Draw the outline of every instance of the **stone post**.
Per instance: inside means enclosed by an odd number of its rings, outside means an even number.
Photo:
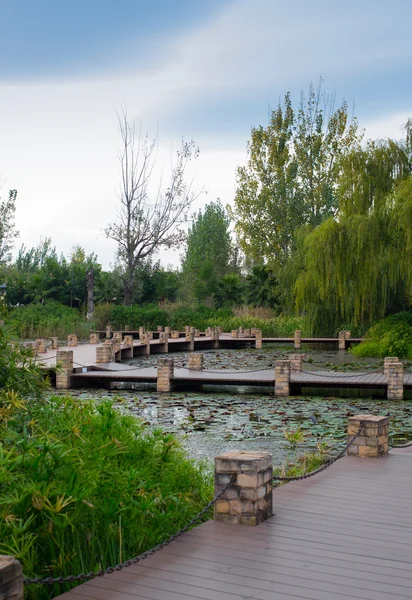
[[[301,330],[295,330],[294,337],[294,348],[300,350],[301,348]]]
[[[142,340],[145,333],[145,328],[144,326],[140,326],[139,329],[139,339]]]
[[[215,458],[215,494],[219,493],[222,489],[226,485],[234,478],[233,484],[226,490],[221,498],[216,503],[214,509],[214,519],[228,523],[256,526],[271,517],[273,513],[272,504],[273,475],[272,456],[266,452],[244,451],[228,451]]]
[[[76,347],[78,344],[77,335],[75,334],[69,334],[68,337],[68,347]]]
[[[289,360],[277,360],[275,363],[275,396],[289,396],[290,392],[290,376],[291,366]]]
[[[215,329],[217,329],[219,336],[223,333],[223,328],[220,326],[219,326]]]
[[[256,329],[255,332],[255,348],[258,349],[262,349],[263,345],[262,338],[262,330],[260,329]]]
[[[297,371],[301,372],[302,370],[302,366],[303,358],[302,354],[292,354],[287,358],[289,358],[292,372],[293,371]]]
[[[123,351],[123,356],[128,359],[133,358],[134,353],[133,352],[133,336],[129,334],[124,336],[123,342],[124,346]]]
[[[179,339],[180,335],[179,336],[179,331],[177,330],[172,330],[171,333],[171,338],[174,339]]]
[[[204,354],[200,353],[191,353],[190,355],[189,353],[188,369],[193,370],[201,370],[203,369],[204,361]]]
[[[99,337],[98,333],[90,333],[89,339],[89,343],[92,344],[98,344],[99,342]]]
[[[107,340],[104,344],[96,347],[96,363],[100,364],[103,363],[107,363],[114,362],[114,358],[113,343],[111,340]]]
[[[345,330],[345,339],[347,340],[351,338],[351,331],[349,330]]]
[[[19,561],[14,558],[15,557],[4,555],[0,555],[0,600],[23,600],[24,595],[22,567]]]
[[[115,331],[114,333],[113,331],[113,336],[112,338],[115,343],[121,344],[122,342],[122,338],[123,336],[121,331]]]
[[[218,328],[214,327],[215,328],[211,328],[210,335],[211,339],[213,342],[212,346],[216,349],[219,348],[219,336],[220,336]]]
[[[231,334],[232,338],[238,338],[238,330],[236,329],[232,330],[231,329]]]
[[[241,325],[241,327],[239,327],[239,336],[243,336],[244,334],[244,329]]]
[[[159,358],[157,362],[157,391],[167,393],[172,391],[172,380],[174,373],[174,362],[172,358]]]
[[[111,337],[112,331],[112,327],[109,325],[107,325],[106,328],[106,339],[110,339]]]
[[[244,336],[246,337],[250,337],[251,333],[251,332],[249,328],[245,328],[244,331]]]
[[[387,387],[387,399],[394,400],[402,400],[404,395],[403,374],[403,364],[400,360],[395,361],[386,363],[386,376],[388,384]]]
[[[195,337],[200,337],[200,330],[196,329],[195,332]]]
[[[165,326],[164,330],[166,335],[169,339],[171,335],[171,327],[169,326]]]
[[[159,335],[159,341],[163,346],[163,351],[164,353],[168,353],[168,340],[169,338],[168,333],[164,332],[160,332]]]
[[[189,351],[192,352],[194,351],[194,334],[190,331],[188,331],[185,336],[185,340],[189,343]]]
[[[159,333],[164,331],[164,327],[163,326],[159,326],[158,325],[157,330]]]
[[[27,342],[26,345],[26,347],[32,351],[32,355],[35,357],[36,356],[38,356],[38,343],[36,342]]]
[[[256,328],[254,327],[250,329],[250,332],[252,337],[255,336]]]
[[[143,355],[145,356],[149,356],[150,354],[150,339],[148,335],[148,334],[145,333],[140,340],[140,343],[143,348],[144,348]]]
[[[45,343],[45,339],[36,339],[36,342],[38,346],[38,353],[45,353],[47,352]]]
[[[360,414],[349,418],[348,423],[348,440],[358,433],[361,424],[364,426],[359,436],[357,436],[353,444],[348,448],[347,455],[354,455],[362,457],[370,457],[377,458],[388,454],[388,417],[375,416],[371,415]]]
[[[56,389],[67,389],[71,388],[71,376],[73,372],[73,351],[69,351],[57,350],[56,359],[56,363],[59,368],[56,372]]]
[[[341,350],[345,351],[346,349],[346,332],[344,331],[340,331],[338,335],[338,349]]]
[[[59,338],[57,337],[51,337],[51,349],[53,350],[57,350],[59,346]]]
[[[124,327],[124,331],[127,332],[129,331],[129,325],[126,325],[125,323]]]
[[[385,357],[384,360],[384,373],[386,380],[388,377],[388,367],[390,363],[396,363],[399,361],[398,357]]]

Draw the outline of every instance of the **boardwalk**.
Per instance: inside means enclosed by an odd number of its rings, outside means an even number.
[[[231,525],[210,521],[194,529],[140,564],[94,580],[58,597],[62,600],[247,600],[410,600],[412,596],[412,451],[391,451],[389,456],[379,459],[364,459],[346,457],[324,472],[308,480],[291,483],[274,490],[274,517],[257,527]]]

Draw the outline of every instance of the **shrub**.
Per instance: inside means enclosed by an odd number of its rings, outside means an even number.
[[[24,306],[17,307],[11,310],[9,314],[8,322],[17,335],[22,339],[47,338],[53,336],[64,338],[70,333],[76,333],[79,338],[83,339],[87,338],[91,325],[85,322],[83,317],[77,309],[70,308],[56,301],[49,300],[42,304],[31,304]]]
[[[44,402],[8,403],[7,419],[0,421],[1,457],[0,554],[12,554],[22,562],[25,576],[57,576],[97,570],[123,561],[157,544],[177,531],[202,509],[212,495],[211,479],[204,469],[187,459],[173,435],[150,429],[131,415],[122,413],[109,403],[78,402],[65,397],[53,397]],[[27,597],[33,599],[51,598],[71,586],[29,586]]]
[[[352,353],[357,356],[382,358],[386,356],[396,356],[400,358],[412,359],[412,312],[402,312],[390,316],[377,323],[368,330],[365,341],[359,345],[352,348]]]

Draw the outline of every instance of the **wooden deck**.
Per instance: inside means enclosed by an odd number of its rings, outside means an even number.
[[[210,521],[194,529],[140,564],[84,584],[57,598],[64,600],[247,600],[412,600],[412,454],[410,450],[391,451],[389,456],[379,459],[347,457],[312,479],[287,484],[274,490],[274,517],[257,527],[231,525]]]

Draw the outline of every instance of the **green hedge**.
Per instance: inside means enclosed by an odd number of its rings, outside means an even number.
[[[370,357],[383,358],[387,356],[396,356],[399,358],[412,359],[412,312],[402,312],[390,316],[379,322],[369,329],[366,335],[366,340],[358,346],[353,347],[351,351],[355,356],[362,357]]]

